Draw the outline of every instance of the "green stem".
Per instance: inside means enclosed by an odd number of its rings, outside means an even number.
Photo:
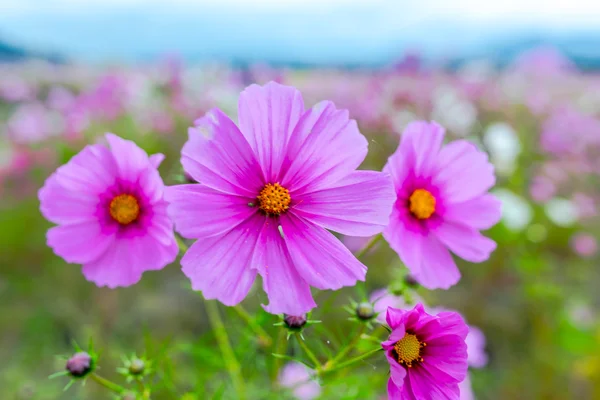
[[[326,368],[321,369],[317,370],[319,374],[323,374],[332,372],[346,367],[363,360],[380,351],[384,350],[380,347],[372,350],[368,352],[342,363],[335,365],[332,363]]]
[[[227,332],[220,316],[216,302],[212,301],[205,301],[205,305],[210,323],[212,327],[226,366],[237,394],[238,399],[246,399],[246,393],[244,387],[244,382],[241,373],[241,367],[235,356],[234,352],[229,342]]]
[[[304,340],[301,338],[299,334],[296,334],[296,338],[297,338],[301,348],[305,351],[308,356],[315,365],[315,369],[319,369],[321,367],[320,363],[318,359],[306,344]]]
[[[281,330],[278,336],[276,346],[276,351],[275,349],[276,354],[285,354],[287,346],[288,341],[286,337],[286,333],[285,330]],[[271,379],[274,383],[276,381],[282,361],[279,357],[273,357],[273,369],[271,373]]]
[[[356,345],[360,340],[365,327],[362,323],[358,331],[354,333],[353,338],[336,356],[331,362],[331,365],[335,365],[339,360],[345,357],[348,353],[354,349]]]
[[[245,320],[248,325],[252,328],[259,338],[259,341],[266,347],[270,347],[272,344],[272,339],[268,333],[264,330],[240,304],[233,307],[240,317]]]
[[[102,386],[118,394],[123,394],[126,390],[125,388],[102,377],[96,374],[97,373],[91,373],[90,378]]]
[[[176,240],[179,248],[180,253],[184,253],[187,252],[188,248],[187,244],[185,243],[183,238],[178,235],[175,235]]]
[[[355,255],[356,258],[359,259],[361,258],[379,242],[383,238],[382,234],[378,234],[378,235],[372,238],[363,249],[362,249],[357,253]]]

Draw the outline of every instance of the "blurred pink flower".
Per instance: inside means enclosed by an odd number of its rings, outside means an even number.
[[[58,114],[53,114],[41,103],[36,102],[34,103],[25,103],[19,106],[15,112],[9,119],[7,123],[8,136],[15,142],[21,144],[27,144],[39,142],[44,140],[60,131],[62,122]]]
[[[585,193],[578,192],[573,194],[572,200],[576,207],[579,219],[583,221],[591,217],[598,215],[598,211],[595,202],[593,198]]]
[[[529,189],[530,194],[533,200],[539,203],[544,203],[548,201],[554,197],[556,193],[557,189],[555,184],[548,178],[542,175],[539,175],[534,177]]]
[[[278,377],[279,385],[290,390],[295,398],[299,400],[311,400],[317,397],[321,394],[321,387],[314,379],[314,371],[299,362],[289,362],[281,370]]]
[[[161,153],[149,156],[132,142],[111,134],[106,134],[110,149],[100,144],[89,145],[49,177],[39,192],[40,209],[45,218],[58,225],[47,231],[47,242],[55,253],[70,263],[83,264],[83,275],[98,286],[116,287],[133,285],[138,282],[145,271],[161,269],[174,260],[178,253],[171,222],[166,213],[167,204],[163,199],[163,182],[156,169],[164,157]]]
[[[525,74],[537,77],[552,77],[569,72],[576,71],[575,64],[561,53],[556,48],[548,46],[541,46],[523,52],[515,60],[511,68],[513,72]]]
[[[592,257],[597,253],[598,249],[598,244],[596,238],[590,234],[584,233],[576,233],[571,239],[571,246],[576,253],[581,256],[585,258]]]
[[[25,102],[34,100],[36,96],[36,88],[18,76],[13,74],[7,74],[0,77],[0,99],[1,99],[7,102],[14,103]]]
[[[449,251],[470,262],[481,262],[487,260],[497,244],[483,235],[479,231],[493,227],[501,218],[501,203],[497,198],[487,192],[495,183],[494,169],[485,153],[478,150],[474,144],[462,139],[443,146],[445,131],[439,124],[420,121],[411,123],[404,131],[399,148],[389,159],[383,171],[392,175],[397,197],[388,227],[383,232],[384,237],[396,252],[418,282],[428,289],[447,288],[459,282],[460,273]]]

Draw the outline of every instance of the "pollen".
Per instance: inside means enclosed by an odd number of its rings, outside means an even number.
[[[260,209],[268,215],[277,216],[287,211],[289,208],[291,202],[291,198],[288,190],[283,187],[278,183],[273,184],[269,183],[264,186],[257,198]]]
[[[421,355],[422,349],[426,346],[426,342],[420,342],[416,335],[408,333],[406,333],[402,339],[395,343],[394,348],[395,354],[399,363],[404,365],[410,368],[414,365],[412,364],[418,362],[423,362],[423,359]]]
[[[424,189],[416,189],[411,195],[409,199],[409,207],[410,211],[416,218],[421,219],[428,219],[435,212],[436,202],[435,197],[428,191]]]
[[[122,225],[127,225],[135,221],[139,217],[140,211],[139,203],[135,196],[128,194],[122,194],[113,198],[110,203],[109,210],[111,217],[116,221]]]

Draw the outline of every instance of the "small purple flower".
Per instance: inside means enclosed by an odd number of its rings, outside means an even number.
[[[496,224],[501,216],[501,204],[499,200],[486,192],[495,184],[494,170],[486,154],[480,151],[470,142],[460,139],[442,147],[445,131],[437,123],[415,122],[408,125],[404,131],[400,145],[396,151],[389,159],[384,171],[391,174],[396,188],[397,198],[388,227],[384,230],[384,237],[401,258],[417,281],[428,289],[447,288],[457,283],[460,278],[460,273],[449,251],[470,262],[481,262],[487,259],[496,247],[496,243],[479,232]]]
[[[88,353],[84,352],[78,352],[68,359],[66,365],[66,369],[72,376],[77,377],[81,377],[87,374],[92,368],[92,357]]]
[[[202,291],[205,299],[217,299],[227,305],[235,305],[245,298],[258,273],[262,276],[263,286],[269,298],[268,313],[301,315],[316,306],[310,291],[311,286],[323,290],[355,285],[357,280],[365,280],[366,269],[329,230],[355,236],[370,236],[381,232],[388,222],[394,195],[390,177],[380,172],[356,170],[367,154],[367,141],[345,111],[337,110],[332,102],[323,102],[305,110],[301,93],[293,88],[272,82],[264,86],[251,85],[241,93],[238,106],[239,127],[220,110],[214,109],[189,129],[189,139],[182,151],[183,168],[200,184],[174,186],[166,189],[166,198],[170,202],[169,211],[178,231],[186,238],[197,239],[181,260],[184,273],[191,279],[193,289]]]
[[[85,278],[101,286],[115,287],[132,285],[139,281],[144,271],[161,269],[175,259],[178,253],[171,222],[167,215],[167,205],[163,198],[163,183],[157,168],[164,157],[161,153],[150,156],[132,142],[111,134],[105,134],[111,149],[99,144],[89,145],[49,177],[39,192],[40,208],[43,215],[58,226],[51,228],[47,234],[48,245],[67,262],[82,264]]]
[[[310,400],[319,396],[321,392],[321,387],[317,382],[313,380],[314,372],[301,363],[295,362],[290,362],[283,367],[280,372],[278,378],[279,385],[283,387],[291,390],[294,397],[299,400]]]
[[[482,331],[478,328],[474,326],[470,325],[469,328],[469,332],[466,338],[467,349],[468,355],[468,362],[470,367],[477,368],[483,368],[486,364],[487,366],[488,358],[487,354],[485,350],[486,342],[485,336]]]
[[[443,398],[456,400],[460,398],[459,385],[466,377],[468,365],[467,360],[467,347],[465,340],[469,329],[460,315],[454,312],[442,312],[436,315],[426,313],[422,304],[418,304],[411,310],[401,310],[388,307],[386,319],[392,331],[388,340],[382,343],[391,371],[391,376],[388,382],[388,396],[390,400]]]

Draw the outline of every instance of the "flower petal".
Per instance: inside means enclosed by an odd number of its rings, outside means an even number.
[[[359,132],[356,121],[349,119],[348,110],[337,110],[332,102],[321,102],[305,112],[298,123],[289,142],[285,159],[282,165],[281,185],[299,194],[333,186],[340,180],[352,172],[359,166],[366,156],[368,144],[366,138]]]
[[[454,203],[466,201],[483,194],[495,184],[494,166],[488,162],[488,158],[487,154],[477,149],[475,145],[465,140],[458,140],[447,145],[440,151],[435,170],[435,174],[432,181],[435,185],[439,185],[443,189],[444,197],[447,202]]]
[[[110,288],[130,286],[138,282],[141,278],[143,272],[151,270],[158,270],[173,262],[178,255],[178,247],[174,239],[166,245],[158,242],[150,235],[145,235],[125,238],[119,238],[113,241],[106,252],[100,257],[91,262],[85,264],[82,271],[87,280],[94,282],[99,286],[106,286]]]
[[[438,154],[444,138],[445,132],[444,128],[435,122],[415,121],[407,125],[402,134],[402,142],[401,147],[407,148],[409,144],[413,149],[415,158],[413,166],[416,177],[426,177],[431,174],[437,160]]]
[[[201,238],[215,236],[231,230],[257,212],[255,207],[248,206],[250,199],[220,192],[201,184],[189,184],[185,185],[178,185],[165,188],[165,198],[169,203],[168,214],[175,223],[177,231],[187,238]]]
[[[324,229],[296,216],[289,214],[282,217],[280,221],[288,250],[296,269],[302,277],[309,285],[323,290],[327,289],[336,290],[346,286],[354,286],[358,280],[364,281],[367,269],[341,242],[330,233]]]
[[[369,236],[379,233],[387,226],[394,202],[396,198],[391,179],[387,174],[373,171],[356,171],[341,180],[332,187],[314,192],[303,194],[298,197],[298,203],[292,207],[294,212],[327,229],[353,236]],[[292,198],[296,198],[294,193],[291,193]]]
[[[48,230],[47,235],[47,240],[48,246],[52,248],[56,254],[69,263],[73,263],[84,264],[95,260],[99,257],[103,255],[115,240],[115,236],[114,232],[103,232],[101,226],[97,221],[57,226]]]
[[[408,374],[413,395],[417,399],[446,400],[455,400],[459,399],[459,394],[458,383],[448,385],[438,382],[425,367],[420,367],[414,369]]]
[[[407,372],[405,368],[395,360],[391,354],[391,351],[385,351],[385,354],[389,364],[390,364],[390,369],[391,379],[398,388],[403,387],[404,383]]]
[[[255,216],[248,219],[224,235],[202,239],[195,242],[184,255],[181,262],[183,272],[191,281],[193,289],[201,291],[205,299],[216,299],[229,306],[236,305],[245,298],[256,277],[256,270],[251,267],[253,254],[260,230],[265,221],[265,217],[255,213]]]
[[[397,329],[399,326],[404,324],[404,319],[407,312],[406,310],[397,309],[392,307],[388,307],[386,314],[386,321],[390,328],[393,330]]]
[[[461,276],[451,255],[444,245],[434,236],[431,235],[422,242],[423,255],[418,272],[413,272],[414,278],[423,286],[428,289],[447,289],[457,283]]]
[[[466,225],[479,230],[492,228],[501,218],[502,204],[500,200],[491,194],[485,194],[472,199],[457,203],[449,203],[445,205],[445,209],[443,217],[445,220]]]
[[[145,152],[132,141],[124,139],[111,133],[107,133],[105,136],[111,148],[118,171],[118,176],[122,179],[128,182],[135,182],[138,178],[141,172],[147,169],[149,165],[149,157]]]
[[[316,306],[311,294],[309,285],[301,276],[296,269],[284,240],[281,236],[276,223],[271,219],[267,218],[261,231],[256,246],[252,262],[253,268],[256,268],[263,279],[263,287],[269,298],[269,305],[263,306],[266,311],[273,314],[285,313],[291,315],[301,315],[309,311]]]
[[[59,184],[57,177],[57,173],[53,173],[46,181],[44,185],[39,191],[38,195],[40,202],[40,210],[43,216],[50,221],[57,224],[74,224],[97,221],[95,214],[99,200],[97,195],[84,191],[72,191]]]
[[[393,381],[394,380],[390,377],[388,380],[387,388],[388,394],[388,400],[408,400],[404,398],[403,398],[400,391]]]
[[[279,182],[280,171],[286,152],[288,142],[297,123],[304,111],[304,103],[300,92],[292,87],[284,86],[274,82],[270,82],[264,86],[250,85],[240,95],[238,106],[238,118],[241,131],[252,148],[263,170],[267,182]]]
[[[250,197],[256,197],[265,183],[257,160],[250,146],[235,124],[221,110],[213,109],[202,118],[195,121],[196,126],[189,129],[189,139],[183,147],[181,161],[186,172],[199,182],[206,186],[226,193]]]
[[[478,231],[464,225],[449,222],[445,222],[432,229],[432,233],[446,246],[453,252],[460,257],[471,262],[481,262],[487,260],[492,252],[496,247],[496,243],[492,240],[484,236]]]
[[[425,249],[424,247],[427,240],[423,233],[414,231],[405,224],[405,217],[402,212],[398,207],[394,207],[392,213],[388,227],[384,230],[383,235],[385,239],[393,250],[397,253],[402,261],[413,274],[418,273],[421,267]]]
[[[151,164],[154,168],[158,168],[162,162],[165,158],[165,156],[164,155],[160,153],[157,153],[150,156],[149,155],[149,160]]]
[[[445,384],[460,383],[465,377],[468,369],[467,356],[467,347],[463,339],[456,335],[442,335],[437,338],[426,341],[427,345],[426,351],[423,356],[424,360],[423,367],[434,377],[435,381]]]

